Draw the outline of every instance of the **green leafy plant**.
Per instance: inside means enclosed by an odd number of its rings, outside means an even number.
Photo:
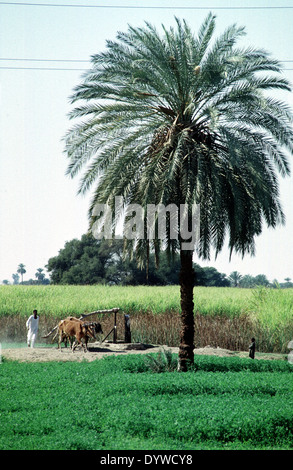
[[[147,366],[148,370],[155,373],[170,372],[177,370],[178,364],[178,357],[172,354],[172,352],[170,349],[162,348],[158,353],[156,357],[152,355],[148,354],[144,359]]]

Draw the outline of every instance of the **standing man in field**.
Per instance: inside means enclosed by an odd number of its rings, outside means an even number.
[[[27,336],[27,341],[28,347],[34,348],[34,344],[37,336],[39,323],[39,315],[37,314],[37,310],[33,310],[33,313],[29,318],[26,323],[26,327],[28,331]]]

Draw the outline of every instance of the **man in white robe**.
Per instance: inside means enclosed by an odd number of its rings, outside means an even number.
[[[34,348],[35,341],[37,336],[39,323],[39,317],[37,313],[37,310],[34,310],[32,315],[29,318],[26,323],[27,331],[28,329],[27,337],[27,341],[28,347]]]

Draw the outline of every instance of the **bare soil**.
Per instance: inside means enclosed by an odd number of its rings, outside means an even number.
[[[78,362],[85,361],[93,361],[107,356],[114,355],[157,353],[164,348],[170,350],[174,353],[178,353],[179,348],[166,346],[150,345],[139,343],[115,343],[106,342],[102,343],[89,343],[87,352],[77,348],[73,353],[70,348],[62,347],[61,351],[55,347],[43,345],[38,345],[34,348],[24,347],[19,347],[6,349],[2,349],[2,357],[11,360],[15,360],[21,362],[43,362],[56,361],[61,362],[74,361]],[[232,351],[225,349],[206,346],[207,347],[195,349],[193,353],[201,355],[214,355],[222,357],[248,357],[248,351]],[[285,359],[285,354],[266,354],[256,353],[256,359]]]

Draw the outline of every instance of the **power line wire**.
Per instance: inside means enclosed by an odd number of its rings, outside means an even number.
[[[5,66],[0,66],[0,69],[13,70],[41,70],[50,71],[48,70],[55,71],[86,71],[89,69],[71,68],[65,68],[45,67],[25,67]]]
[[[197,6],[161,6],[123,5],[108,5],[68,4],[28,3],[30,2],[0,2],[0,5],[13,6],[26,6],[45,7],[49,7],[84,8],[111,9],[157,9],[172,10],[176,9],[183,10],[264,10],[289,9],[293,9],[293,6],[239,6],[235,7],[229,6],[214,6],[210,7],[204,6],[201,7]]]
[[[68,63],[66,62],[73,63],[79,62],[86,63],[91,63],[90,59],[86,60],[87,59],[53,59],[41,58],[43,59],[37,58],[14,58],[0,57],[0,61],[14,61],[39,62],[63,62]],[[279,60],[279,62],[286,63],[293,63],[293,59],[286,59],[282,60]]]
[[[10,66],[0,66],[0,69],[5,70],[35,70],[54,71],[90,71],[90,69],[82,68],[71,68],[43,67],[30,67]],[[293,69],[293,68],[285,68],[281,70],[285,72],[288,71],[292,71]]]
[[[61,63],[88,63],[90,66],[90,60],[80,59],[50,59],[28,58],[10,58],[4,57],[0,59],[0,61],[5,62],[5,61],[10,62],[39,62],[52,63],[56,62]],[[7,70],[45,70],[68,71],[87,71],[90,69],[80,68],[76,68],[70,67],[72,68],[60,67],[32,67],[34,66],[28,67],[12,65],[14,66],[7,65],[3,65],[5,66],[0,66],[0,69]],[[280,62],[289,64],[293,63],[293,59],[283,59],[285,60],[280,60]],[[284,68],[283,71],[292,71],[292,68]]]
[[[2,57],[4,58],[0,58],[0,61],[22,61],[41,62],[67,62],[74,63],[78,62],[89,63],[90,61],[91,60],[77,59],[48,59],[28,58],[8,58]]]
[[[43,70],[48,71],[46,70],[65,71],[89,71],[89,68],[79,68],[69,67],[71,68],[63,67],[41,67],[32,66],[30,67],[14,65],[4,65],[0,67],[0,69],[5,70]],[[6,61],[13,62],[11,61],[18,62],[18,61],[25,62],[39,62],[52,63],[56,62],[61,63],[88,63],[90,67],[90,61],[81,59],[42,59],[20,58],[0,58],[0,61],[4,62]],[[293,60],[288,59],[286,60],[281,60],[280,62],[289,64],[293,63]],[[283,68],[283,71],[292,71],[292,68]]]

